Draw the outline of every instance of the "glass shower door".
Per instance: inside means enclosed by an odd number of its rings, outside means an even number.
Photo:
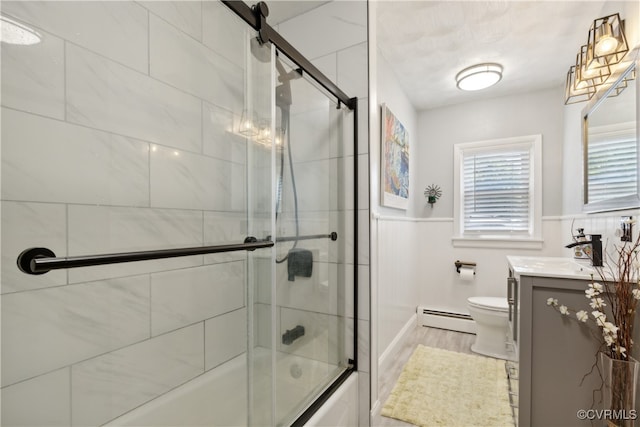
[[[274,61],[276,78],[275,97],[275,122],[276,136],[275,169],[276,179],[275,202],[276,253],[273,307],[275,311],[275,422],[279,425],[287,425],[329,384],[346,369],[348,363],[345,308],[345,251],[346,247],[345,224],[346,212],[340,198],[344,190],[344,162],[340,155],[343,149],[343,121],[348,110],[339,105],[299,69],[280,55]]]

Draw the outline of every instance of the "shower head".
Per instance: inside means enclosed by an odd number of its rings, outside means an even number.
[[[288,71],[280,59],[276,56],[275,64],[278,74],[278,82],[281,82],[276,88],[276,105],[282,109],[288,110],[292,103],[291,88],[290,81],[301,77],[303,71],[299,68]],[[271,49],[264,44],[258,37],[255,37],[250,39],[250,49],[253,56],[260,62],[267,63],[271,61]]]
[[[271,49],[262,43],[258,37],[255,37],[250,40],[250,49],[253,56],[261,62],[268,63],[271,59]],[[287,72],[284,66],[278,57],[276,57],[276,67],[279,75],[278,80],[282,83],[298,78],[302,76],[302,69],[298,68]]]
[[[271,56],[271,52],[270,48],[266,46],[260,41],[258,37],[253,37],[250,41],[250,49],[253,56],[261,62],[266,63],[270,62]]]

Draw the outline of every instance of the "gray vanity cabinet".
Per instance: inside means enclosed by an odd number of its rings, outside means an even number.
[[[584,292],[590,280],[585,280],[521,275],[519,279],[518,306],[518,351],[519,355],[518,366],[519,373],[518,427],[537,426],[591,426],[591,421],[578,419],[577,410],[599,409],[598,403],[593,404],[593,390],[600,387],[600,378],[597,370],[585,377],[596,361],[598,345],[592,334],[593,323],[590,318],[587,324],[580,323],[561,314],[547,305],[547,298],[556,298],[559,302],[574,310],[592,311]],[[638,319],[636,319],[635,342],[640,346]],[[636,348],[635,355],[639,354],[640,349]]]

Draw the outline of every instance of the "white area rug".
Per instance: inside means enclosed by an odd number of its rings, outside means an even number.
[[[382,410],[382,415],[424,427],[441,426],[461,427],[474,426],[493,427],[513,426],[513,419],[508,397],[508,387],[504,361],[487,357],[465,354],[419,345],[408,361]]]

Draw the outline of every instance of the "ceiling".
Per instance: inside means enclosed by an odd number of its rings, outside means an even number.
[[[395,73],[406,94],[416,109],[421,110],[505,95],[563,86],[569,66],[575,63],[576,54],[582,44],[586,44],[589,27],[594,19],[621,10],[621,3],[610,1],[411,1],[388,1],[377,1],[377,41],[379,50]],[[497,62],[504,67],[502,80],[494,87],[474,92],[463,92],[456,87],[455,76],[462,69],[481,62]]]
[[[574,64],[579,47],[586,43],[589,27],[594,19],[623,10],[623,1],[596,0],[576,1],[540,0],[536,1],[504,0],[485,1],[477,0],[458,1],[454,0],[374,0],[369,6],[375,5],[377,20],[377,44],[380,53],[395,73],[406,94],[416,109],[422,110],[507,95],[563,86],[570,66]],[[504,67],[502,80],[495,86],[475,92],[463,92],[456,87],[455,76],[462,69],[482,62],[496,62]],[[269,21],[273,26],[330,2],[328,1],[300,0],[272,0],[268,2],[270,10]]]

